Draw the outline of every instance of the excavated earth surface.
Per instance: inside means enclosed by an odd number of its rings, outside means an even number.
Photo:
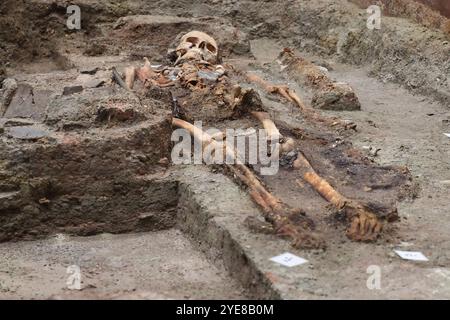
[[[23,1],[3,1],[0,5],[0,267],[0,299],[28,298],[43,299],[164,299],[168,298],[211,299],[275,298],[279,299],[402,298],[450,298],[450,216],[448,211],[450,184],[450,139],[442,133],[450,133],[450,47],[445,8],[419,17],[401,9],[402,1],[383,15],[381,30],[367,30],[365,10],[347,1],[175,1],[78,1],[82,14],[82,30],[67,30],[65,13],[68,1],[27,0]],[[345,235],[346,226],[337,213],[289,167],[282,167],[277,175],[261,177],[271,191],[292,207],[300,207],[314,220],[327,245],[327,250],[298,250],[277,236],[249,231],[245,219],[262,215],[245,190],[218,170],[200,165],[170,165],[172,101],[167,90],[152,89],[136,97],[111,81],[111,69],[141,64],[144,56],[154,64],[167,64],[166,53],[183,33],[196,29],[208,32],[219,42],[224,63],[242,72],[249,71],[277,84],[288,83],[310,105],[314,94],[283,71],[275,60],[285,46],[327,70],[331,78],[351,85],[359,98],[361,111],[319,111],[324,115],[354,121],[358,130],[342,131],[308,122],[294,106],[237,76],[243,87],[253,88],[284,135],[295,137],[314,168],[342,193],[354,199],[397,207],[399,221],[388,225],[376,243],[352,243]],[[217,128],[260,128],[253,118],[245,116],[206,122]],[[268,259],[288,251],[309,260],[306,264],[288,269]],[[81,291],[67,289],[68,266],[80,266],[82,281]],[[402,261],[394,249],[423,251],[429,262]],[[381,289],[367,289],[368,267],[374,265],[381,267]],[[365,7],[364,1],[351,1]],[[7,94],[16,85],[14,95]]]

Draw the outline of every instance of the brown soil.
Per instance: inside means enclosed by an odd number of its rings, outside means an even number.
[[[450,33],[450,8],[447,1],[433,0],[397,0],[393,1],[389,0],[382,0],[375,2],[368,0],[352,0],[350,1],[357,4],[362,8],[366,8],[374,4],[379,5],[382,9],[383,13],[390,16],[407,18],[418,23],[430,28],[434,28],[442,30],[445,33]]]

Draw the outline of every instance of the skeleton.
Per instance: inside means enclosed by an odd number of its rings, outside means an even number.
[[[218,64],[219,60],[217,43],[211,36],[199,31],[191,31],[183,36],[175,50],[176,58],[173,65],[155,69],[146,58],[143,67],[130,67],[125,69],[125,81],[121,82],[126,89],[133,90],[136,77],[145,88],[151,87],[170,88],[174,103],[181,111],[177,110],[172,122],[173,126],[186,129],[193,137],[201,142],[203,148],[216,145],[218,140],[223,139],[223,133],[211,136],[192,125],[189,120],[215,120],[214,116],[219,113],[222,118],[236,118],[246,114],[255,118],[262,124],[269,138],[275,136],[279,137],[279,142],[275,149],[283,155],[293,154],[293,168],[300,173],[303,180],[310,184],[317,192],[339,210],[345,211],[349,226],[346,236],[357,241],[368,241],[375,240],[384,226],[377,215],[358,202],[347,198],[335,190],[326,180],[319,176],[298,148],[298,143],[292,138],[283,136],[262,106],[261,101],[252,89],[244,89],[238,84],[231,81],[228,75],[232,67]],[[290,238],[294,246],[300,248],[322,248],[326,245],[314,232],[314,223],[305,215],[303,210],[289,207],[267,189],[255,173],[241,161],[237,161],[235,165],[224,164],[225,170],[247,188],[254,202],[261,208],[265,219],[273,225],[266,229],[271,229],[279,235]],[[265,89],[268,93],[277,94],[298,107],[306,119],[332,126],[340,126],[346,129],[350,128],[354,129],[354,125],[335,118],[324,117],[303,102],[301,98],[287,86],[272,85],[254,74],[247,74],[247,81],[255,83]],[[224,148],[223,152],[233,158],[239,160],[236,152],[232,148]],[[177,91],[181,92],[179,99],[174,96]],[[189,121],[181,120],[180,115]]]

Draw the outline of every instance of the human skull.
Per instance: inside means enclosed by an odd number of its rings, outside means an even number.
[[[187,60],[206,61],[213,64],[217,63],[218,57],[218,47],[217,43],[214,38],[203,32],[197,31],[191,31],[183,36],[180,41],[180,43],[176,49],[177,57],[178,55],[177,63],[183,60]]]

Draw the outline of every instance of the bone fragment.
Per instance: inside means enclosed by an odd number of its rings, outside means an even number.
[[[125,83],[128,89],[128,90],[132,90],[134,86],[134,83],[136,75],[136,68],[134,67],[127,67],[125,70]]]
[[[314,108],[339,111],[342,110],[361,110],[361,105],[357,96],[352,87],[346,83],[333,81],[321,67],[315,65],[302,57],[296,56],[291,49],[286,48],[280,53],[279,60],[283,66],[283,70],[287,72],[290,76],[302,86],[306,86],[311,88],[313,92],[313,96],[311,104]]]
[[[287,153],[291,151],[295,148],[295,141],[291,138],[286,138],[282,136],[275,124],[270,118],[270,115],[266,112],[260,112],[254,111],[250,113],[257,119],[261,122],[265,130],[266,130],[268,139],[278,138],[280,142],[280,150],[282,154]]]
[[[334,206],[337,210],[345,212],[347,220],[351,222],[346,233],[349,238],[355,241],[374,241],[380,234],[383,228],[383,224],[376,214],[357,201],[348,198],[341,194],[331,186],[329,182],[320,176],[319,176],[310,163],[300,151],[297,158],[294,162],[293,167],[302,172],[303,179],[308,183],[325,199]]]
[[[331,118],[323,116],[314,109],[306,105],[300,97],[292,90],[288,86],[278,85],[273,85],[264,80],[258,76],[251,73],[247,73],[247,77],[248,81],[256,84],[264,88],[268,93],[281,95],[290,102],[291,102],[298,106],[300,110],[305,118],[312,121],[326,124],[327,126],[334,127],[338,125],[342,128],[347,129],[355,129],[356,125],[351,122],[344,121],[335,117]]]

